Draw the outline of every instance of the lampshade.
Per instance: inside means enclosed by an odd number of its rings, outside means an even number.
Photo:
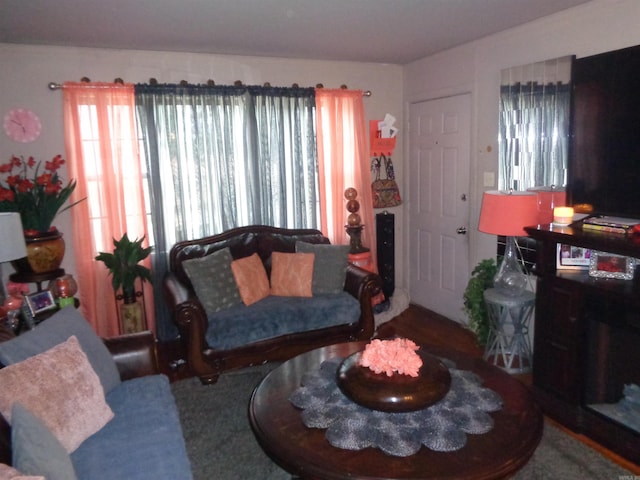
[[[12,213],[0,213],[0,262],[6,262],[24,257],[27,255],[22,225],[19,213]]]
[[[532,192],[514,191],[506,192],[496,190],[484,192],[478,229],[482,232],[495,235],[514,236],[523,236],[527,235],[523,227],[538,224],[538,206],[537,195]]]
[[[538,224],[549,224],[553,222],[553,211],[555,207],[566,205],[566,193],[564,188],[552,187],[533,187],[526,190],[537,194],[538,214]]]

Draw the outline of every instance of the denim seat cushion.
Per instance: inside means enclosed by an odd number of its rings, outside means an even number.
[[[154,375],[124,381],[107,394],[106,399],[114,414],[114,418],[98,432],[83,442],[78,449],[70,455],[78,478],[97,480],[139,478],[175,480],[191,480],[192,476],[176,405],[172,395],[167,377],[163,375]]]
[[[358,300],[346,292],[331,294],[324,294],[311,297],[291,297],[269,296],[249,306],[241,304],[208,316],[209,325],[206,334],[206,339],[209,346],[216,349],[227,350],[283,335],[314,330],[334,326],[357,323],[360,315],[360,306]]]

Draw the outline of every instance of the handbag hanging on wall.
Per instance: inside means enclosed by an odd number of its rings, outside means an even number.
[[[394,170],[391,158],[387,158],[383,153],[378,157],[373,157],[371,167],[375,176],[375,180],[372,183],[373,208],[386,208],[399,206],[402,202],[398,186],[395,180]],[[381,168],[384,168],[385,178],[381,179]]]

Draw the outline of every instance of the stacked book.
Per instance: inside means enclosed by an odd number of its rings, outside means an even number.
[[[640,220],[628,218],[608,216],[595,216],[586,218],[582,222],[582,228],[585,230],[594,230],[606,232],[626,234],[632,232],[636,226],[636,228],[640,227]]]

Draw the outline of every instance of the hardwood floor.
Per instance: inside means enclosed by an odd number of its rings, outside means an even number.
[[[376,336],[383,338],[398,336],[409,338],[422,345],[429,346],[436,346],[456,349],[472,357],[481,358],[484,352],[483,348],[477,343],[475,335],[460,324],[427,309],[416,305],[411,305],[405,311],[390,321],[379,326],[376,332]],[[513,375],[527,385],[531,385],[531,374]]]
[[[411,305],[408,309],[388,322],[381,325],[376,332],[376,337],[385,338],[400,336],[411,339],[420,344],[452,348],[474,357],[482,357],[483,350],[476,341],[474,334],[463,326],[449,319],[417,305]],[[158,352],[162,370],[173,381],[190,376],[188,369],[180,360],[185,358],[184,352],[179,343],[159,343]],[[547,418],[546,421],[550,422],[562,429],[568,434],[589,446],[630,471],[635,475],[640,475],[640,466],[626,460],[588,438],[567,429]],[[516,377],[527,385],[531,385],[531,375],[521,375]]]
[[[380,326],[375,334],[380,337],[390,337],[396,335],[406,337],[426,346],[433,345],[454,348],[472,356],[482,357],[483,349],[478,345],[472,332],[455,322],[417,305],[411,305],[407,310],[387,323]],[[546,416],[544,420],[551,423],[573,437],[589,446],[614,462],[629,470],[635,475],[640,475],[640,465],[634,464],[614,453],[585,436],[571,431]],[[526,384],[531,385],[531,374],[515,376]]]
[[[411,305],[406,310],[390,321],[379,326],[376,332],[377,337],[385,338],[399,336],[411,339],[420,344],[427,346],[436,346],[453,348],[473,357],[482,357],[483,349],[479,346],[473,333],[456,322],[417,305]]]

